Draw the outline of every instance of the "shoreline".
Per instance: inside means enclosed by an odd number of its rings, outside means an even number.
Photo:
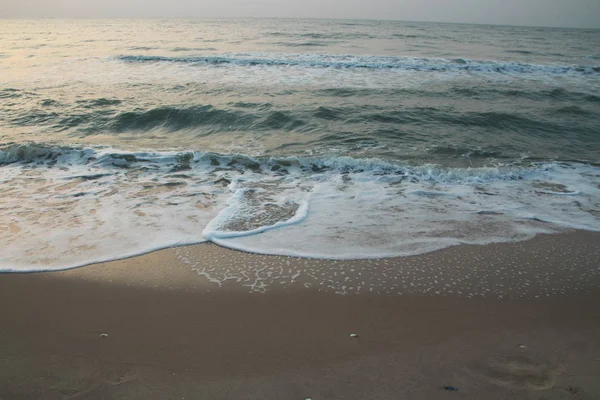
[[[114,282],[125,281],[131,285],[142,284],[146,279],[128,266],[142,263],[153,265],[151,271],[168,283],[185,273],[185,284],[178,285],[180,289],[192,285],[195,291],[200,285],[207,290],[224,289],[245,292],[287,291],[297,289],[344,294],[435,294],[479,297],[484,296],[516,298],[549,296],[559,294],[585,293],[600,287],[600,246],[600,232],[573,231],[568,233],[538,235],[526,241],[493,243],[485,245],[457,245],[419,255],[373,259],[319,259],[259,254],[230,249],[211,242],[166,248],[138,256],[65,270],[32,273]]]
[[[562,257],[579,256],[572,262],[577,266],[598,260],[597,235],[582,231],[559,236],[541,237],[524,243],[451,248],[410,259],[395,259],[393,265],[359,262],[342,263],[248,254],[203,244],[186,248],[190,263],[185,264],[175,250],[164,250],[139,257],[61,272],[0,275],[0,398],[13,399],[248,399],[437,399],[453,396],[443,386],[455,386],[461,399],[593,399],[600,396],[600,284],[592,278],[585,290],[560,291],[548,296],[505,297],[423,293],[349,292],[345,295],[311,284],[311,276],[300,274],[292,284],[271,283],[263,294],[231,278],[219,286],[192,269],[202,254],[204,262],[231,272],[233,267],[257,271],[267,262],[278,268],[289,261],[291,270],[354,268],[353,276],[370,271],[374,286],[393,279],[391,268],[400,268],[406,273],[415,260],[481,268],[488,260],[506,263],[501,254],[511,255],[533,274],[560,266]],[[421,275],[411,275],[415,281],[428,277],[427,271]],[[557,270],[553,285],[564,277]],[[520,280],[510,275],[513,284]]]
[[[188,248],[192,249],[201,248],[205,246],[215,246],[227,252],[234,252],[256,256],[261,256],[273,258],[280,258],[310,260],[341,263],[346,262],[370,262],[382,260],[399,260],[412,259],[447,251],[457,248],[488,248],[498,246],[506,246],[517,245],[550,237],[568,237],[572,235],[580,235],[585,238],[587,236],[600,238],[600,231],[576,229],[571,229],[562,232],[544,233],[537,233],[526,239],[498,241],[483,244],[461,243],[453,244],[442,248],[415,254],[375,257],[347,258],[317,257],[298,255],[278,254],[253,251],[226,246],[216,241],[209,239],[195,242],[161,246],[149,250],[99,261],[94,260],[73,266],[61,267],[54,269],[21,269],[0,270],[0,276],[4,274],[34,274],[57,273],[125,261],[167,251],[175,251]]]

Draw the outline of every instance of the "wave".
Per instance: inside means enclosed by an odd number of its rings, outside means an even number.
[[[371,173],[377,175],[409,176],[413,180],[425,180],[441,183],[461,183],[521,179],[521,175],[531,170],[518,166],[507,166],[499,168],[446,168],[434,165],[416,165],[400,164],[376,158],[363,159],[346,156],[294,157],[253,157],[242,154],[224,154],[213,152],[190,151],[186,152],[133,152],[117,151],[113,149],[67,147],[30,143],[28,144],[14,144],[0,149],[0,165],[19,163],[46,165],[57,167],[68,165],[85,165],[96,164],[105,167],[164,169],[164,171],[180,171],[193,169],[193,165],[206,167],[242,171],[249,170],[266,174],[314,173],[333,172],[341,174],[356,173]]]
[[[341,88],[310,90],[309,96],[326,96],[332,99],[312,104],[280,109],[272,102],[232,101],[217,107],[205,104],[193,105],[167,105],[145,108],[134,108],[119,99],[101,98],[77,101],[73,104],[62,104],[44,99],[35,109],[23,109],[11,115],[7,122],[18,129],[35,127],[54,139],[79,143],[111,135],[113,142],[128,141],[131,135],[159,146],[172,146],[171,134],[178,142],[188,139],[190,145],[206,147],[216,143],[212,150],[221,150],[238,139],[248,143],[250,138],[267,135],[272,138],[262,149],[265,153],[292,155],[329,153],[334,149],[340,154],[383,156],[392,159],[426,160],[443,163],[469,165],[474,162],[478,165],[498,159],[517,159],[523,154],[536,154],[549,159],[578,159],[586,162],[595,160],[598,144],[595,135],[599,116],[593,113],[595,103],[585,99],[590,96],[584,93],[550,90],[537,92],[457,87],[442,91],[392,89],[380,90]],[[524,111],[469,111],[453,106],[460,97],[487,99],[512,97],[547,102],[542,107],[529,103]],[[474,153],[452,153],[453,157],[436,157],[424,150],[432,145],[468,147],[471,135],[481,138],[475,142],[493,137],[494,156],[479,157]],[[371,95],[377,98],[422,98],[451,99],[451,103],[436,107],[404,107],[395,104],[383,105],[368,102]],[[563,106],[551,106],[554,99],[578,99],[579,103]],[[365,97],[359,101],[335,103],[335,97]]]
[[[325,47],[329,45],[327,42],[277,42],[273,44],[289,47]]]
[[[271,103],[231,102],[221,109],[208,104],[190,105],[166,105],[152,108],[127,110],[122,100],[102,98],[77,101],[71,105],[63,104],[51,99],[45,99],[39,103],[42,108],[22,110],[12,115],[8,121],[15,126],[49,126],[59,131],[75,128],[85,135],[100,133],[111,133],[116,134],[133,131],[151,131],[157,129],[168,131],[178,131],[196,128],[208,129],[211,133],[238,131],[266,131],[270,130],[293,131],[300,129],[319,129],[322,120],[336,121],[345,124],[347,130],[358,124],[379,124],[449,126],[479,127],[487,129],[511,129],[517,132],[543,132],[547,135],[563,134],[566,128],[573,135],[587,132],[593,123],[593,113],[586,111],[585,103],[597,103],[599,98],[590,94],[560,90],[546,90],[535,92],[509,89],[474,88],[454,87],[444,91],[431,91],[420,89],[376,89],[330,88],[311,91],[312,95],[332,97],[368,97],[372,96],[436,98],[447,98],[455,100],[461,97],[489,99],[512,97],[537,101],[568,100],[582,104],[552,108],[540,108],[538,113],[499,112],[495,111],[462,111],[447,107],[409,107],[362,105],[349,104],[337,107],[323,105],[316,108],[275,109]],[[570,121],[560,120],[560,116],[571,114],[590,115],[590,120],[573,126]]]
[[[152,63],[163,62],[221,66],[226,65],[250,67],[257,66],[291,66],[315,68],[373,69],[416,71],[429,72],[467,72],[513,74],[543,74],[556,75],[579,74],[587,75],[600,73],[600,67],[589,66],[545,65],[497,61],[480,61],[464,59],[438,59],[380,56],[325,55],[321,54],[291,54],[265,53],[260,54],[240,53],[235,54],[177,57],[136,55],[126,55],[116,56],[119,61],[130,63]]]
[[[310,174],[321,173],[348,174],[368,174],[381,177],[388,176],[400,179],[410,179],[412,183],[423,182],[447,184],[491,183],[501,181],[523,180],[528,174],[547,170],[558,161],[539,161],[531,162],[524,159],[519,162],[507,162],[494,166],[473,168],[449,167],[433,164],[414,165],[389,161],[378,158],[357,158],[349,156],[280,157],[270,156],[255,157],[243,154],[226,154],[214,152],[192,151],[149,152],[131,152],[102,147],[92,148],[86,147],[58,146],[34,143],[13,144],[0,148],[0,165],[23,165],[58,168],[77,166],[99,167],[105,169],[143,169],[167,173],[206,168],[215,170],[237,172],[243,174],[248,171],[269,175]],[[439,146],[433,146],[430,151],[437,154],[456,153],[466,153],[488,157],[499,157],[498,153],[492,150]],[[581,163],[578,161],[571,161],[568,163]]]
[[[128,50],[137,51],[148,51],[155,50],[159,49],[157,47],[141,46],[134,46],[129,48],[128,49]]]
[[[209,240],[224,246],[259,253],[328,258],[366,258],[418,254],[461,243],[485,243],[527,239],[538,233],[550,233],[574,228],[600,231],[600,167],[573,163],[535,163],[476,168],[451,168],[434,165],[412,165],[381,160],[344,157],[252,157],[242,154],[224,154],[198,151],[178,152],[130,152],[109,148],[60,147],[38,144],[22,144],[0,148],[0,181],[7,188],[0,199],[0,216],[12,229],[0,231],[0,270],[16,272],[67,268],[139,254],[160,248]]]
[[[170,49],[170,51],[175,52],[181,52],[200,51],[216,51],[216,49],[212,47],[201,47],[203,48],[197,47],[175,47]]]
[[[396,33],[391,35],[394,38],[405,38],[409,39],[420,38],[424,37],[423,35],[415,34],[402,34]]]
[[[298,36],[305,37],[315,39],[369,39],[376,38],[377,36],[370,34],[355,32],[349,33],[313,33],[301,34]]]
[[[413,107],[402,110],[386,110],[385,112],[365,113],[358,115],[349,121],[354,122],[367,122],[400,124],[421,123],[442,123],[448,125],[455,125],[494,128],[502,129],[511,128],[520,130],[536,129],[536,127],[541,131],[555,131],[560,128],[555,127],[548,123],[543,124],[542,122],[525,116],[513,113],[491,112],[476,112],[454,113],[447,110],[431,107]]]
[[[11,88],[3,88],[5,89],[0,89],[0,99],[8,99],[21,97],[21,93],[19,93],[19,90]]]
[[[49,145],[34,143],[14,144],[0,148],[0,165],[25,165],[41,167],[45,166],[60,169],[65,167],[78,166],[96,167],[106,169],[115,167],[119,170],[139,168],[164,173],[179,172],[196,168],[236,172],[243,174],[248,171],[269,175],[305,174],[309,176],[316,173],[355,174],[370,174],[374,176],[389,176],[400,179],[409,179],[413,182],[427,182],[445,184],[457,184],[480,183],[523,179],[528,174],[546,169],[547,165],[541,162],[523,165],[510,163],[494,167],[462,168],[446,167],[434,164],[414,165],[383,160],[378,158],[356,158],[348,156],[280,157],[267,156],[255,157],[243,154],[225,154],[213,152],[191,151],[167,152],[130,152],[104,147],[93,148]],[[431,151],[439,153],[463,151],[459,148],[436,147]],[[479,150],[481,154],[492,155],[495,153]],[[475,152],[471,149],[462,149],[466,152]]]
[[[571,89],[559,88],[536,90],[528,89],[500,88],[487,85],[486,86],[469,85],[471,86],[452,86],[445,90],[438,90],[426,88],[365,88],[339,87],[324,88],[313,91],[314,95],[332,97],[358,97],[381,96],[408,97],[444,98],[455,99],[462,97],[477,98],[488,100],[492,100],[508,98],[519,98],[536,101],[557,100],[575,102],[585,102],[596,103],[600,102],[600,96]]]
[[[116,134],[134,131],[151,131],[155,129],[174,131],[204,127],[211,132],[257,130],[257,131],[274,130],[292,131],[308,124],[300,116],[286,110],[269,110],[269,104],[255,105],[238,103],[230,104],[235,109],[226,109],[216,108],[210,105],[180,106],[162,106],[143,110],[127,111],[120,109],[121,100],[113,99],[94,99],[85,101],[79,101],[72,107],[59,107],[59,103],[47,99],[42,105],[46,108],[25,111],[12,116],[9,122],[16,126],[49,126],[58,132],[76,128],[80,134],[89,135],[100,133]],[[44,109],[51,106],[58,106],[50,110]]]
[[[218,109],[208,105],[180,107],[165,106],[137,112],[132,111],[119,113],[104,126],[98,128],[116,132],[143,130],[150,130],[158,127],[173,131],[202,126],[210,126],[210,130],[240,130],[253,129],[262,130],[267,129],[292,130],[304,125],[303,121],[292,116],[290,112],[282,111],[271,111],[256,113],[249,113],[231,110]]]
[[[220,110],[208,105],[199,105],[201,106],[181,107],[164,106],[141,111],[129,111],[119,113],[107,123],[107,129],[117,132],[135,130],[147,130],[162,127],[171,130],[178,130],[201,125],[229,125],[234,122],[247,124],[251,122],[251,117],[247,114],[239,113],[231,111]]]
[[[100,98],[95,99],[77,100],[76,103],[79,106],[83,108],[96,108],[114,106],[119,105],[123,103],[123,101],[118,99]]]
[[[590,116],[594,114],[593,112],[586,110],[581,107],[574,105],[570,105],[572,106],[567,106],[561,107],[551,110],[551,112],[559,114],[571,115],[576,116],[586,116],[590,115]]]
[[[377,38],[377,36],[371,34],[355,32],[344,33],[340,32],[320,33],[312,33],[298,34],[286,32],[271,32],[266,35],[276,37],[303,38],[314,39],[323,40],[321,39],[330,40],[334,39],[337,40],[360,39],[370,39]]]
[[[512,53],[517,54],[528,55],[535,54],[535,52],[527,50],[505,50],[506,53]]]

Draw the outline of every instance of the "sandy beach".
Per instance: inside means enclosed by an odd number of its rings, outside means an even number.
[[[600,298],[598,234],[577,232],[563,235],[541,236],[527,242],[484,246],[460,246],[420,256],[387,260],[338,262],[270,257],[236,252],[208,244],[161,251],[139,257],[55,273],[7,274],[0,276],[0,399],[445,399],[594,399],[600,397]],[[263,280],[262,293],[232,278],[219,285],[200,273],[192,260],[202,258],[214,268],[217,258],[222,269],[247,268],[263,263],[300,272],[308,261],[336,269],[342,266],[356,275],[369,269],[371,281],[397,263],[416,283],[432,271],[411,275],[406,268],[424,262],[482,268],[487,257],[499,261],[503,255],[522,266],[523,274],[541,270],[556,273],[539,285],[547,292],[560,287],[559,293],[540,296],[540,288],[499,295],[389,293],[379,290],[336,295],[340,281],[319,287],[302,272],[286,285]],[[564,280],[576,281],[557,267],[566,263],[576,276],[578,268],[589,275],[586,287],[574,282],[570,291]],[[558,254],[578,253],[578,258],[569,262]],[[388,287],[379,281],[371,287]],[[446,385],[459,390],[448,392]]]

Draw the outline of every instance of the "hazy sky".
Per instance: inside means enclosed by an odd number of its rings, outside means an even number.
[[[528,25],[582,27],[600,28],[600,0],[0,0],[0,17],[298,17],[386,19]]]

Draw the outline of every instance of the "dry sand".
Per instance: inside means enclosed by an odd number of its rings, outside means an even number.
[[[599,399],[600,389],[600,234],[577,232],[569,234],[538,237],[528,242],[485,246],[461,246],[421,256],[386,260],[337,262],[261,256],[234,252],[210,244],[166,250],[135,258],[61,272],[0,276],[0,399],[454,399]],[[445,391],[444,386],[455,386],[459,391]]]

